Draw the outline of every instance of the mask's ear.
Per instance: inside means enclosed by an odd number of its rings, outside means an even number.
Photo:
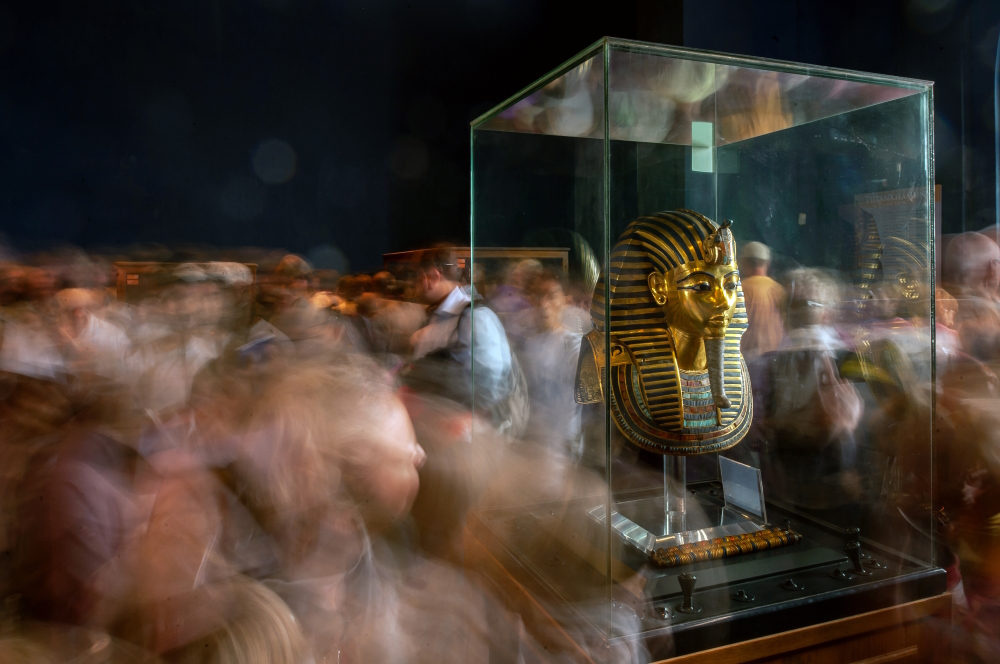
[[[648,277],[648,284],[654,300],[658,305],[663,306],[667,300],[667,285],[664,275],[654,270]]]

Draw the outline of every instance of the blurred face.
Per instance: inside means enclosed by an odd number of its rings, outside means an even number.
[[[194,295],[194,323],[199,326],[214,327],[220,324],[231,305],[226,295],[218,285],[213,283],[200,284]]]
[[[167,322],[177,329],[187,329],[196,327],[217,325],[222,318],[225,308],[225,303],[223,295],[217,285],[210,283],[176,285],[169,289],[165,295],[165,312],[167,316]]]
[[[565,304],[565,295],[560,285],[554,282],[549,282],[542,285],[541,292],[533,295],[533,300],[537,313],[540,326],[544,329],[549,330],[558,328],[561,324],[561,317]]]
[[[427,268],[419,272],[415,281],[415,292],[417,300],[425,304],[434,304],[442,300],[451,292],[453,285],[445,279],[439,270],[435,268]]]
[[[74,338],[78,336],[86,326],[89,315],[85,309],[79,308],[64,308],[59,311],[59,320],[60,326],[65,333]]]
[[[416,496],[419,485],[418,469],[426,459],[424,451],[417,442],[408,413],[398,398],[394,396],[387,400],[368,430],[368,437],[355,443],[365,450],[362,460],[347,472],[348,482],[370,529],[378,529],[389,525],[406,516]]]
[[[664,307],[666,318],[670,327],[698,337],[713,338],[723,338],[735,312],[739,279],[739,273],[735,265],[706,265],[699,261],[676,268],[667,276],[654,271],[649,277],[649,286],[656,302]]]

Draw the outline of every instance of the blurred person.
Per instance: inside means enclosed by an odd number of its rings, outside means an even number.
[[[107,631],[122,614],[131,588],[133,566],[132,545],[148,515],[148,507],[136,490],[135,476],[142,471],[143,463],[135,451],[138,422],[130,394],[110,381],[91,381],[87,391],[76,396],[75,418],[50,443],[37,449],[18,487],[12,563],[14,590],[22,595],[25,614],[32,619],[87,626]]]
[[[467,402],[472,392],[473,376],[475,381],[474,407],[489,411],[511,394],[515,381],[511,350],[504,328],[496,314],[463,282],[454,249],[445,246],[425,251],[421,257],[421,269],[416,281],[417,297],[428,306],[428,323],[411,336],[412,359],[416,364],[426,359],[437,362],[444,373],[437,385],[459,402]],[[500,414],[499,426],[511,426],[505,420],[509,413]]]
[[[555,273],[543,271],[532,278],[526,286],[534,317],[532,333],[526,335],[519,350],[522,359],[531,401],[531,410],[527,429],[529,437],[542,445],[552,453],[578,462],[582,454],[582,437],[581,428],[582,408],[575,400],[577,362],[580,354],[582,335],[566,328],[563,322],[566,298],[559,278]]]
[[[549,506],[548,516],[541,516],[534,525],[542,528],[547,542],[579,543],[578,509],[581,502],[592,502],[607,491],[607,480],[603,470],[596,472],[560,454],[553,454],[529,442],[508,447],[487,424],[473,422],[465,435],[474,435],[476,457],[467,456],[464,465],[455,464],[453,472],[475,480],[464,485],[477,492],[465,494],[469,506],[487,512],[491,508],[544,503]],[[650,661],[649,653],[641,640],[625,639],[611,645],[592,629],[594,622],[607,618],[607,605],[602,601],[585,600],[574,604],[572,608],[553,607],[555,621],[540,620],[531,613],[522,614],[527,626],[552,661],[577,661],[582,649],[589,661],[612,663],[644,663]],[[640,619],[630,611],[614,611],[615,628],[624,633],[635,633],[640,627]],[[602,597],[605,590],[603,576],[590,587],[585,575],[576,579],[575,591],[582,597]],[[494,592],[505,598],[508,605],[517,605],[519,600],[508,588],[494,586]],[[424,441],[420,420],[426,417],[423,413],[414,418],[419,438]],[[424,491],[423,469],[421,490],[414,508],[415,517],[421,505]],[[472,558],[465,563],[473,570],[479,561],[471,548]],[[657,476],[654,472],[648,487],[658,478],[662,483],[662,463]],[[429,450],[428,468],[438,455]],[[566,653],[567,633],[574,647]],[[457,426],[439,428],[455,432],[462,430]],[[522,528],[519,517],[513,525],[518,531]],[[551,558],[548,564],[556,564],[560,558]],[[440,504],[442,508],[447,504],[442,496]],[[500,631],[494,625],[490,632]],[[665,640],[673,637],[663,634]]]
[[[277,313],[300,304],[311,292],[311,282],[312,268],[306,260],[299,256],[292,254],[288,254],[283,257],[274,270],[271,282],[272,288],[277,298]]]
[[[338,301],[337,312],[343,314],[348,315],[352,315],[356,313],[354,298],[358,297],[360,294],[355,287],[355,283],[354,276],[350,274],[345,274],[338,280],[335,292]]]
[[[310,277],[313,271],[311,265],[303,258],[294,254],[286,254],[279,262],[274,271],[275,275],[281,279],[285,288],[296,294],[301,294],[309,290],[310,284]]]
[[[375,353],[381,353],[380,342],[373,327],[371,317],[378,309],[380,305],[380,299],[373,290],[373,282],[371,276],[364,274],[353,275],[348,301],[340,307],[339,312],[342,316],[343,320],[353,325],[359,338],[363,339],[363,347],[366,352]]]
[[[758,432],[765,440],[766,454],[760,465],[775,493],[794,503],[817,509],[834,508],[843,500],[850,502],[860,499],[854,434],[864,411],[864,404],[855,387],[840,375],[839,360],[849,350],[836,330],[836,307],[840,299],[840,288],[835,277],[820,269],[800,268],[789,273],[788,332],[782,347],[763,356],[756,375],[752,379]]]
[[[56,337],[56,319],[52,314],[49,301],[30,298],[24,280],[27,272],[19,266],[9,265],[0,267],[0,555],[11,555],[19,496],[18,489],[29,462],[39,449],[53,442],[73,416],[72,390],[67,380],[67,367]],[[0,587],[6,588],[11,569],[9,565],[0,569]]]
[[[437,247],[421,255],[421,270],[416,279],[417,291],[422,301],[430,305],[428,324],[411,337],[413,361],[401,376],[407,392],[406,403],[429,459],[421,474],[421,488],[414,510],[422,547],[433,555],[459,565],[463,557],[462,538],[466,515],[482,489],[483,472],[494,463],[498,449],[488,451],[470,444],[473,427],[482,428],[484,434],[503,440],[516,440],[524,433],[528,421],[527,384],[498,317],[484,305],[468,286],[462,285],[462,275],[453,247]]]
[[[149,410],[147,424],[138,445],[153,471],[139,478],[138,489],[152,505],[145,529],[135,547],[136,572],[128,613],[120,627],[121,633],[171,661],[186,661],[202,647],[222,658],[229,648],[249,654],[239,639],[249,639],[239,626],[255,613],[261,593],[249,592],[242,575],[265,575],[277,571],[276,547],[237,495],[238,487],[232,480],[231,466],[239,459],[246,441],[242,436],[254,400],[248,373],[217,359],[197,374],[189,407],[175,412],[165,421]],[[280,607],[273,607],[268,615],[276,619],[273,632],[258,623],[257,658],[268,654],[275,638],[279,644],[293,637],[280,619]]]
[[[145,307],[156,307],[152,321],[142,330],[139,338],[142,342],[129,357],[131,380],[142,407],[169,417],[169,413],[187,404],[193,380],[198,371],[221,354],[229,339],[221,327],[233,303],[224,296],[219,287],[202,267],[189,263],[177,266],[165,281],[158,300],[144,303]]]
[[[67,372],[65,359],[48,316],[40,316],[32,312],[12,310],[14,306],[0,310],[0,374],[9,374],[13,376],[24,376],[47,381],[63,381]]]
[[[235,262],[210,262],[205,267],[206,273],[218,287],[222,295],[218,319],[220,337],[215,342],[221,351],[235,339],[245,339],[252,315],[251,306],[251,296],[254,283],[253,274],[248,266]]]
[[[300,664],[305,661],[308,653],[302,628],[289,607],[275,593],[259,582],[241,576],[234,578],[232,585],[234,601],[238,609],[233,618],[221,629],[186,645],[168,656],[169,661],[178,664]]]
[[[742,246],[742,256],[740,260],[741,280],[749,322],[749,326],[741,341],[741,350],[746,360],[750,362],[761,355],[779,348],[784,338],[783,310],[787,302],[787,294],[784,288],[767,274],[771,260],[770,248],[759,242],[749,242]]]
[[[823,270],[815,268],[799,268],[789,272],[786,278],[788,285],[788,330],[780,349],[799,350],[815,350],[833,354],[847,350],[848,346],[841,337],[835,325],[837,321],[837,308],[841,300],[840,285],[835,276]]]
[[[337,650],[356,654],[352,661],[406,661],[397,654],[405,645],[399,638],[383,644],[368,627],[377,624],[394,631],[393,592],[374,565],[371,539],[407,515],[418,488],[417,468],[423,463],[424,453],[416,442],[407,412],[392,392],[388,379],[369,362],[360,358],[348,358],[333,366],[303,365],[277,374],[262,387],[250,424],[251,436],[235,472],[244,500],[276,543],[281,572],[266,583],[287,602],[303,625],[317,662],[328,656],[335,661]]]
[[[542,271],[543,267],[537,259],[525,259],[511,266],[508,270],[506,282],[498,286],[490,302],[490,306],[502,320],[529,308],[530,304],[525,292],[525,287],[532,278]]]
[[[135,570],[128,611],[121,619],[120,631],[129,639],[158,654],[175,652],[222,629],[238,615],[240,610],[234,586],[238,571],[229,550],[233,541],[240,538],[227,509],[231,504],[215,475],[187,450],[182,448],[158,452],[159,460],[152,460],[157,474],[148,476],[140,487],[153,499],[146,526],[134,548]]]
[[[321,309],[314,306],[292,308],[283,314],[279,321],[281,326],[295,346],[295,354],[300,357],[316,357],[327,356],[331,358],[344,353],[368,354],[372,346],[364,323],[359,321],[360,316],[344,316],[331,308]]]
[[[290,308],[303,305],[303,300],[309,297],[310,276],[313,270],[306,260],[294,254],[288,254],[282,257],[272,272],[263,274],[259,282],[255,312],[256,318],[250,333],[252,337],[263,329],[272,330],[274,319]]]
[[[399,367],[408,354],[410,349],[409,339],[427,323],[427,316],[425,307],[419,304],[396,299],[397,282],[389,272],[379,272],[372,278],[373,292],[364,294],[359,301],[359,313],[366,319],[372,342],[372,352],[383,359],[387,367]]]
[[[208,263],[200,265],[183,264],[174,269],[174,277],[183,282],[183,296],[175,300],[169,315],[179,321],[186,333],[204,344],[215,358],[222,354],[232,338],[235,324],[233,318],[237,303],[229,289],[230,281],[247,285],[251,280],[249,269],[237,264]]]
[[[31,460],[39,451],[53,444],[73,417],[75,408],[70,387],[65,383],[22,375],[0,373],[0,557],[8,560],[14,546],[21,483]],[[0,566],[0,596],[5,596],[10,587],[12,570],[10,565]]]
[[[286,254],[280,260],[273,271],[261,278],[257,295],[256,309],[257,316],[248,333],[248,347],[259,350],[268,349],[268,354],[290,355],[295,353],[295,344],[291,336],[297,335],[302,339],[311,339],[322,336],[321,325],[326,320],[317,315],[316,303],[310,301],[310,278],[313,270],[306,260],[294,254]]]
[[[423,551],[457,565],[462,561],[462,537],[467,511],[475,502],[482,488],[484,469],[490,466],[490,458],[471,445],[471,433],[474,423],[491,429],[494,424],[509,430],[513,424],[509,415],[496,408],[509,395],[512,372],[512,352],[500,320],[464,282],[463,274],[453,248],[441,246],[422,252],[414,286],[415,297],[428,307],[425,325],[411,335],[409,352],[411,363],[403,372],[404,400],[415,426],[418,438],[428,455],[427,463],[421,471],[421,488],[413,510]],[[474,404],[472,398],[473,377],[477,388]],[[473,342],[472,325],[477,328]]]
[[[267,501],[291,501],[292,507],[300,501],[325,501],[339,491],[352,498],[370,531],[376,532],[403,517],[408,512],[418,486],[417,468],[424,462],[425,454],[416,442],[407,412],[393,392],[387,375],[365,357],[349,356],[335,365],[319,365],[309,362],[294,363],[260,386],[249,426],[252,431],[270,431],[282,437],[283,445],[276,449],[264,439],[253,439],[262,445],[245,449],[247,466]]]
[[[339,278],[335,290],[308,292],[296,304],[283,308],[271,320],[282,332],[286,333],[299,348],[311,352],[324,348],[330,351],[367,353],[371,351],[372,339],[367,321],[359,315],[357,300],[362,293],[353,289],[350,284],[362,287],[362,282],[351,274]]]
[[[417,439],[427,455],[426,463],[420,469],[420,487],[412,512],[417,531],[420,550],[427,555],[461,567],[464,556],[464,532],[468,511],[479,503],[483,491],[492,478],[505,452],[504,439],[492,426],[489,420],[470,413],[468,407],[440,395],[403,388],[400,394],[412,421]],[[478,443],[472,444],[474,434]]]
[[[951,366],[941,379],[943,389],[936,390],[932,426],[928,426],[932,396],[929,387],[910,390],[894,397],[871,427],[879,446],[894,457],[900,484],[894,493],[895,506],[912,523],[922,523],[934,529],[936,562],[948,570],[948,586],[955,610],[951,623],[954,661],[993,661],[1000,649],[994,625],[1000,616],[1000,447],[1000,417],[997,410],[996,375],[989,376],[994,392],[987,398],[983,398],[982,364],[973,361]],[[908,537],[926,541],[926,534],[913,531]],[[929,438],[933,434],[933,451]]]
[[[255,407],[252,430],[279,431],[283,442],[278,456],[292,456],[276,464],[272,451],[265,451],[237,475],[257,485],[248,498],[258,513],[274,515],[261,521],[275,535],[283,557],[282,572],[264,582],[287,601],[303,625],[315,659],[388,662],[485,662],[497,657],[519,662],[525,638],[518,619],[505,613],[491,598],[466,580],[465,573],[437,558],[428,560],[408,545],[403,523],[413,499],[417,469],[422,483],[426,466],[407,412],[420,412],[417,428],[428,426],[438,433],[458,432],[459,445],[441,444],[463,452],[471,448],[460,427],[442,427],[442,417],[457,425],[468,421],[468,411],[437,397],[408,394],[406,410],[392,392],[387,377],[370,362],[355,357],[336,367],[302,367],[279,377],[261,395],[261,407]],[[423,490],[417,492],[417,504],[423,499],[429,521],[449,523],[455,497],[464,500],[465,507],[473,502],[490,465],[468,465],[465,456],[455,465],[439,463],[435,472],[455,470],[469,492],[447,494],[448,501],[428,503]],[[461,526],[450,532],[461,547]],[[470,484],[469,470],[479,478]]]
[[[997,289],[1000,284],[1000,249],[994,240],[980,233],[970,233],[959,234],[949,242],[945,250],[944,269],[950,291],[959,304],[955,317],[956,329],[965,351],[978,359],[987,361],[995,359],[1000,351],[1000,312]]]
[[[28,373],[7,373],[0,370],[0,445],[31,444],[40,438],[56,433],[69,421],[73,414],[71,401],[72,389],[66,382]]]
[[[78,288],[60,290],[55,297],[59,312],[58,335],[57,343],[61,346],[68,372],[75,375],[88,374],[118,380],[125,378],[126,359],[131,349],[131,343],[125,331],[97,316],[95,312],[104,305],[102,292]]]

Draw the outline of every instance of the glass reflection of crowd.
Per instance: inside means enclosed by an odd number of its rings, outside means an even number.
[[[886,269],[890,261],[884,253],[873,283],[863,283],[856,274],[787,265],[772,279],[770,248],[755,242],[742,247],[740,266],[750,322],[742,347],[751,372],[755,406],[754,426],[749,437],[729,454],[762,468],[766,494],[833,523],[858,525],[899,550],[908,550],[945,568],[953,601],[953,622],[939,626],[957,661],[992,661],[1000,650],[994,627],[1000,615],[1000,557],[1000,512],[997,368],[1000,361],[1000,251],[993,235],[983,232],[947,237],[936,291],[934,337],[937,361],[931,366],[931,300],[925,284],[930,281],[929,268],[916,261],[907,269]]]
[[[584,284],[536,260],[510,261],[471,285],[465,263],[451,247],[436,247],[396,272],[339,275],[294,256],[252,251],[229,263],[198,256],[169,266],[138,303],[116,299],[114,266],[102,257],[73,252],[0,263],[0,578],[4,600],[0,661],[63,661],[84,652],[104,652],[102,661],[233,662],[400,662],[535,661],[546,649],[534,639],[551,626],[523,624],[489,584],[463,573],[465,516],[476,507],[540,501],[600,487],[604,450],[587,449],[586,415],[573,396],[581,339],[592,329]],[[946,568],[956,611],[956,652],[987,660],[999,650],[993,628],[1000,613],[1000,456],[997,365],[1000,360],[1000,249],[991,236],[972,232],[951,239],[943,252],[943,286],[936,291],[936,385],[930,368],[930,298],[920,274],[890,275],[863,289],[851,275],[785,264],[772,271],[772,250],[757,241],[742,246],[739,261],[750,326],[742,342],[754,389],[755,421],[749,437],[728,454],[763,469],[766,494],[835,522],[854,519],[870,531],[898,526],[893,544],[934,536],[936,562]],[[635,645],[590,650],[596,661],[643,661],[645,653]],[[928,457],[932,399],[936,404],[933,460]],[[860,507],[889,506],[875,516]]]

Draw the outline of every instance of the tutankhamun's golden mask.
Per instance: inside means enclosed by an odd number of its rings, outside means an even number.
[[[722,451],[738,443],[748,431],[752,417],[752,396],[747,370],[740,353],[740,338],[748,326],[730,221],[719,226],[698,212],[679,210],[641,217],[629,224],[612,251],[610,267],[602,273],[595,289],[590,311],[596,329],[585,338],[578,367],[577,402],[587,404],[610,399],[610,410],[618,429],[635,445],[661,454],[688,455]],[[604,385],[604,366],[609,365],[610,386]],[[604,330],[610,331],[610,350],[605,347]]]

